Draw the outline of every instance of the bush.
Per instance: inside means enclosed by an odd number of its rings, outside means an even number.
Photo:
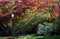
[[[43,24],[39,24],[37,28],[37,34],[42,35],[50,35],[53,31],[54,30],[53,25],[52,23],[44,22]]]

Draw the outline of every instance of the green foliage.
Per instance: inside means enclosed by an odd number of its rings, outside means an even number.
[[[55,26],[55,30],[60,30],[60,19],[56,19],[58,20],[54,20],[53,22]]]
[[[11,27],[12,27],[12,21],[11,19],[8,23],[8,26]]]
[[[0,10],[0,14],[2,12],[1,8]]]
[[[51,17],[50,13],[45,13],[47,14],[42,13],[44,14],[40,15],[41,19],[46,20],[52,19],[51,18]]]
[[[42,35],[40,34],[46,35],[50,35],[50,33],[52,33],[54,29],[53,25],[54,27],[53,23],[44,22],[43,24],[40,23],[37,28],[37,34]]]

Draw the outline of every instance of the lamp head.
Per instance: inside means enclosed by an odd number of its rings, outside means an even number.
[[[11,16],[13,19],[14,15],[14,14],[12,14]]]

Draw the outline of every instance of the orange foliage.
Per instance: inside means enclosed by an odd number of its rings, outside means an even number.
[[[53,13],[52,16],[53,19],[57,19],[59,17],[59,13]]]

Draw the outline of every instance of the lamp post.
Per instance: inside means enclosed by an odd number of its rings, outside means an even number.
[[[15,18],[14,14],[11,14],[12,22],[12,27],[11,32],[12,30],[12,35],[13,37],[11,38],[16,39],[14,37],[14,33],[15,21],[14,22]]]
[[[12,32],[11,35],[12,33],[12,37],[5,38],[8,39],[16,39],[13,37],[14,35],[14,25],[15,27],[14,21],[15,17],[14,19],[14,14],[11,14],[12,22],[12,26],[11,31]]]
[[[14,14],[11,14],[12,20],[12,36],[14,36],[14,25],[15,27],[14,20]]]

